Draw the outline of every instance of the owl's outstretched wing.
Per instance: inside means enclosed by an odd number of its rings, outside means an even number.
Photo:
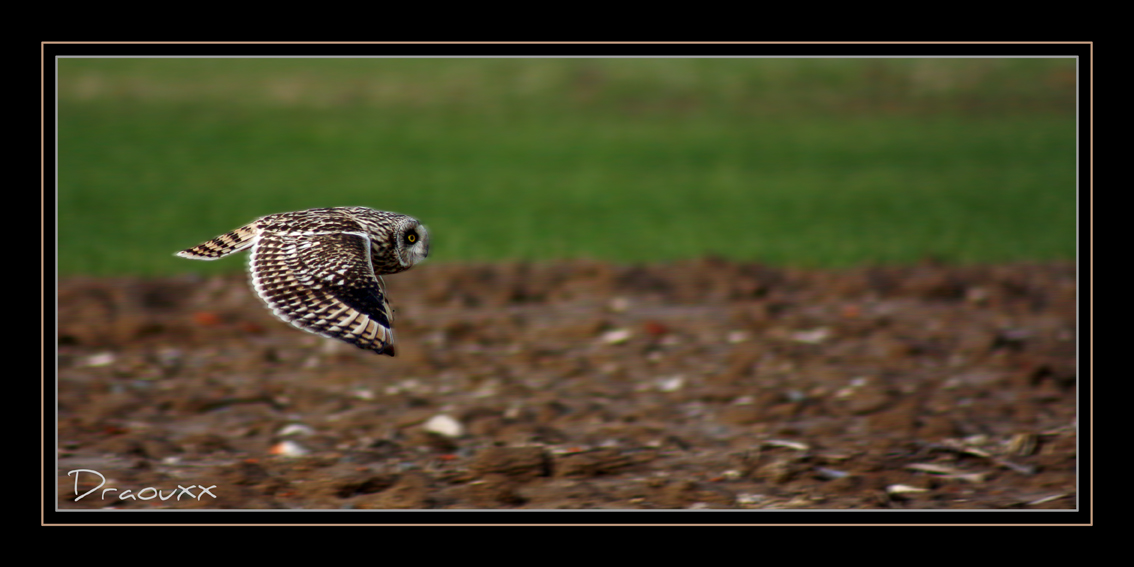
[[[277,317],[305,331],[341,340],[380,354],[394,355],[393,314],[380,278],[375,275],[371,262],[370,237],[363,232],[297,233],[281,233],[264,231],[253,246],[249,264],[252,287]]]
[[[188,249],[176,253],[176,255],[184,258],[202,260],[214,260],[248,248],[254,245],[256,235],[259,231],[258,220],[248,225],[244,226]]]

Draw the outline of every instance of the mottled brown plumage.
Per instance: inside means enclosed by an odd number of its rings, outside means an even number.
[[[380,354],[394,355],[393,315],[380,275],[405,271],[428,257],[430,235],[420,222],[409,216],[361,207],[334,207],[269,215],[177,254],[189,259],[212,260],[250,248],[249,269],[252,288],[278,318],[306,331],[337,339]]]

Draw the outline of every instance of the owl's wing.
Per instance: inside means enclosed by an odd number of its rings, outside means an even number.
[[[253,245],[258,231],[257,221],[214,238],[191,248],[176,253],[176,255],[184,258],[202,260],[214,260],[245,249]]]
[[[370,258],[370,238],[363,232],[311,233],[295,234],[263,232],[253,248],[250,260],[252,287],[277,317],[301,329],[327,337],[338,339],[380,354],[394,355],[393,316],[382,282],[374,273]]]

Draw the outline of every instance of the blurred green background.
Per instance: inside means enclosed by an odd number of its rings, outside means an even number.
[[[777,265],[824,266],[917,262],[928,257],[959,263],[1068,259],[1075,256],[1076,174],[1075,59],[755,59],[751,58],[531,59],[406,58],[298,59],[66,59],[58,60],[58,246],[60,274],[157,274],[244,269],[244,258],[206,263],[177,259],[172,254],[266,214],[315,207],[358,205],[412,214],[432,230],[433,261],[593,258],[624,262],[662,261],[710,254]]]

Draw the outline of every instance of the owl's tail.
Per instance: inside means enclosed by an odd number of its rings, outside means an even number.
[[[180,257],[199,260],[214,260],[246,249],[252,246],[259,231],[254,223],[239,228],[193,247],[176,253]]]

